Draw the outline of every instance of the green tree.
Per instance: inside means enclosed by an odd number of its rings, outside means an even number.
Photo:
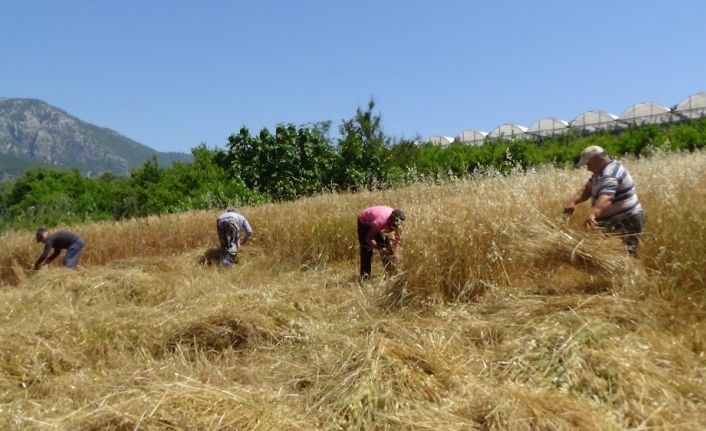
[[[388,182],[388,174],[393,166],[391,162],[390,138],[385,136],[382,126],[382,115],[374,113],[375,103],[371,98],[365,110],[358,108],[353,118],[344,121],[339,128],[341,137],[338,143],[339,152],[338,165],[336,169],[336,183],[341,187],[348,189],[358,189]]]
[[[13,182],[3,187],[4,191],[3,203],[2,224],[23,227],[30,227],[36,224],[51,226],[61,223],[69,223],[100,219],[108,216],[111,199],[109,187],[106,183],[82,176],[77,169],[68,171],[50,168],[34,168],[27,171]]]
[[[243,127],[238,134],[230,136],[228,146],[229,152],[228,159],[231,163],[231,170],[236,177],[243,181],[246,186],[277,199],[292,199],[298,196],[308,195],[321,191],[330,184],[336,157],[336,153],[318,127],[296,127],[291,124],[277,126],[274,135],[264,128],[257,137],[251,136],[247,128]]]

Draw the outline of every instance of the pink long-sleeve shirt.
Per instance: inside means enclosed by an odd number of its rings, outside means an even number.
[[[393,208],[386,206],[374,206],[362,210],[358,217],[358,220],[365,225],[373,226],[382,231],[388,231],[392,230],[388,224],[388,220],[393,210]]]

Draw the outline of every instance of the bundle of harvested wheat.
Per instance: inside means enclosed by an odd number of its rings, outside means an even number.
[[[554,222],[544,217],[538,217],[537,222],[526,224],[523,228],[523,234],[524,240],[516,243],[519,256],[538,265],[553,267],[559,264],[568,264],[595,275],[612,276],[622,273],[628,268],[635,266],[632,258],[628,256],[625,247],[616,235],[607,235],[601,231],[582,232],[574,230],[559,222]]]

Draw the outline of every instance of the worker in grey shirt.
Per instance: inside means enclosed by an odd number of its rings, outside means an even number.
[[[39,228],[36,232],[36,238],[37,242],[45,243],[44,250],[37,260],[34,265],[34,269],[38,270],[43,263],[49,264],[60,254],[61,250],[67,250],[63,261],[63,266],[69,268],[75,268],[77,265],[84,246],[83,240],[76,233],[65,231],[58,231],[52,234],[46,228]],[[49,254],[53,248],[53,254]]]
[[[229,206],[217,219],[217,231],[222,251],[221,262],[224,267],[231,267],[237,257],[241,245],[244,245],[253,236],[253,231],[247,219]]]

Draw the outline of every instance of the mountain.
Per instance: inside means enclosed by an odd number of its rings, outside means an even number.
[[[38,166],[49,166],[63,168],[76,168],[88,175],[96,175],[102,172],[109,171],[118,174],[126,174],[154,156],[160,165],[167,166],[176,161],[191,161],[191,154],[159,152],[130,139],[113,130],[96,126],[85,122],[41,100],[20,98],[0,98],[0,177],[20,174],[29,167]]]

